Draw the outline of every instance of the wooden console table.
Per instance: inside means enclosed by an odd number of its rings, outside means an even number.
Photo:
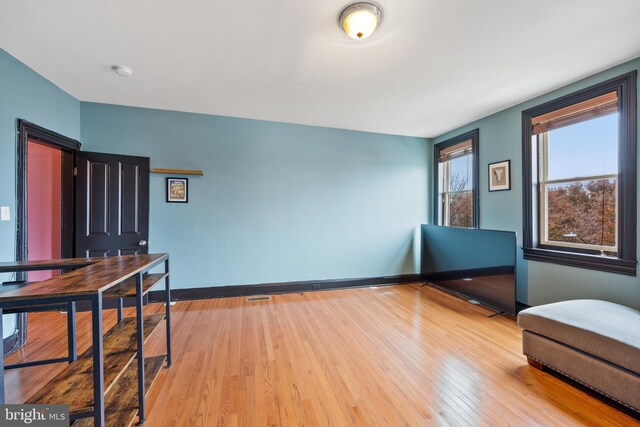
[[[25,403],[32,404],[66,404],[70,406],[71,420],[80,420],[73,425],[93,425],[97,427],[108,425],[126,425],[132,422],[137,411],[140,424],[144,423],[146,386],[152,383],[166,358],[167,367],[171,366],[169,254],[150,254],[121,256],[102,258],[86,258],[0,263],[0,272],[22,272],[38,270],[73,270],[53,278],[23,285],[13,285],[0,289],[0,332],[2,328],[2,312],[29,311],[38,307],[60,304],[71,304],[74,308],[76,302],[87,301],[91,302],[92,320],[92,347],[79,356],[75,356],[75,336],[68,338],[73,340],[73,354],[70,343],[69,357],[22,364],[27,367],[36,364],[69,361],[69,365]],[[151,287],[165,279],[165,314],[143,317],[143,299]],[[161,321],[166,319],[166,356],[144,358],[144,342]],[[103,336],[102,302],[107,299],[118,300],[118,323]],[[128,297],[136,299],[136,318],[122,318],[122,299]],[[5,403],[4,382],[4,357],[0,357],[0,403]],[[149,274],[148,271],[164,262],[164,273]],[[137,381],[137,409],[135,404],[136,395],[132,386]],[[75,335],[75,327],[69,329]],[[137,358],[137,367],[132,363]]]

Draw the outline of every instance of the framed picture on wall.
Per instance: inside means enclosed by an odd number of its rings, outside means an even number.
[[[492,163],[488,165],[489,173],[489,192],[498,191],[503,191],[511,189],[510,184],[510,160],[506,160],[500,162]]]
[[[188,203],[188,178],[183,178],[167,177],[166,180],[166,192],[167,190],[166,199],[166,203]]]

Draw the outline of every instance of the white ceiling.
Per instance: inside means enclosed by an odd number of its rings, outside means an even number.
[[[79,100],[279,121],[394,134],[433,137],[464,124],[640,55],[640,0],[378,0],[384,14],[382,25],[372,37],[361,43],[347,38],[337,25],[337,15],[348,2],[343,0],[3,0],[0,5],[0,46]],[[109,68],[116,63],[134,68],[134,75],[127,79],[118,76]]]

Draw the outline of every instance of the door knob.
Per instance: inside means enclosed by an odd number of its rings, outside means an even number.
[[[145,240],[140,240],[138,244],[140,245],[138,246],[145,246],[147,245],[147,241]]]

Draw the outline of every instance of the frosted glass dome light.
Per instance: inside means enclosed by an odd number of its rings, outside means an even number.
[[[339,19],[340,26],[350,38],[359,40],[368,38],[373,33],[380,23],[382,18],[382,12],[379,7],[371,3],[362,2],[350,5],[341,12]]]

